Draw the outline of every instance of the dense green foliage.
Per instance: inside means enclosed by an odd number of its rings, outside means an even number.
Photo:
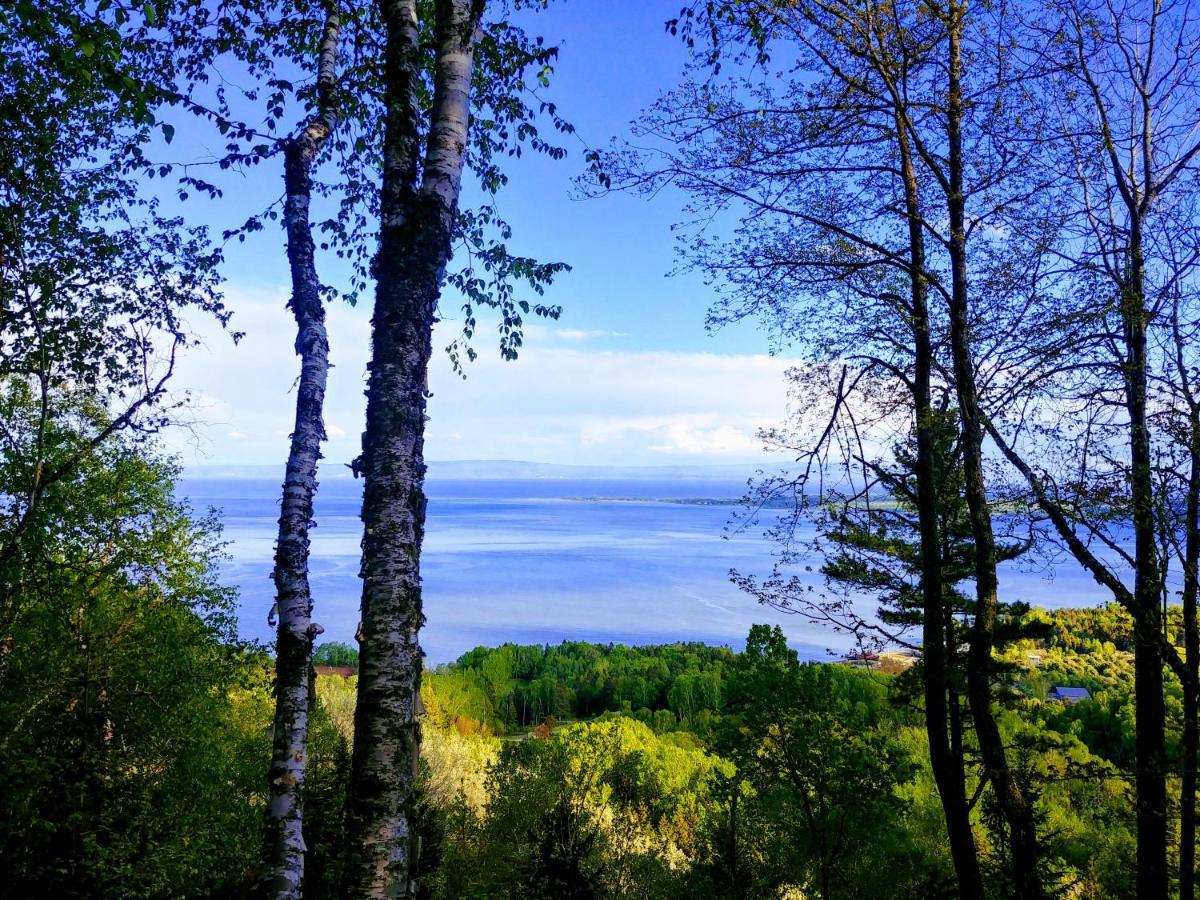
[[[426,716],[422,771],[425,796],[423,883],[435,897],[776,896],[794,889],[814,897],[945,896],[954,886],[920,712],[909,683],[920,665],[896,677],[864,666],[801,663],[778,630],[756,625],[743,652],[685,644],[636,648],[569,642],[556,646],[479,648],[425,676]],[[1001,724],[1020,776],[1037,799],[1052,882],[1074,897],[1132,897],[1134,824],[1128,773],[1130,655],[1108,641],[1128,626],[1118,609],[1029,612],[1019,629],[1031,635],[1006,644],[1002,658],[1008,686]],[[1001,818],[973,763],[974,818],[985,841],[981,853],[999,897],[1005,892],[1006,848]],[[349,732],[353,680],[331,676],[317,683],[323,708]],[[1093,698],[1071,705],[1047,699],[1054,685],[1094,686]],[[639,678],[654,686],[649,705],[633,709],[629,686]],[[691,708],[681,701],[701,681],[712,683],[705,705]],[[535,699],[559,696],[568,722]]]
[[[232,620],[233,592],[219,586],[215,575],[221,547],[215,521],[194,516],[172,497],[176,469],[129,441],[113,439],[81,459],[71,475],[49,486],[11,556],[0,562],[4,591],[0,637],[0,853],[8,896],[210,896],[235,889],[258,850],[259,815],[253,800],[261,791],[270,683],[265,659],[237,641]],[[71,417],[59,416],[42,436],[50,458],[72,453],[86,437],[94,410],[82,404]],[[5,395],[5,418],[19,434],[21,423],[37,416],[18,390]],[[15,477],[11,456],[0,468],[0,495]]]
[[[717,746],[735,765],[742,780],[740,816],[730,830],[727,883],[766,896],[789,884],[816,885],[822,896],[877,896],[904,890],[894,871],[907,871],[914,880],[921,875],[921,861],[909,858],[901,826],[902,804],[896,789],[915,777],[915,762],[898,739],[900,721],[888,704],[886,682],[867,671],[848,667],[801,665],[778,628],[753,626],[745,650],[732,667],[724,721]]]
[[[358,666],[358,650],[343,642],[329,642],[321,645],[314,651],[312,662],[314,666]]]
[[[589,718],[605,712],[627,712],[659,730],[674,729],[681,720],[693,728],[704,729],[721,702],[722,671],[732,657],[730,650],[695,643],[639,648],[566,641],[558,646],[521,646],[508,644],[492,649],[480,647],[463,655],[454,665],[441,667],[427,676],[426,709],[434,719],[466,731],[484,728],[494,732],[536,724],[547,718]]]
[[[712,792],[719,776],[732,770],[683,736],[662,737],[630,718],[621,717],[569,726],[551,736],[504,742],[486,775],[487,805],[481,817],[453,804],[440,820],[443,862],[434,877],[439,895],[450,897],[487,897],[686,896],[689,880],[671,870],[702,858],[707,820],[717,809]]]

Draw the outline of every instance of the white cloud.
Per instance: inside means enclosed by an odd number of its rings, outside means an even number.
[[[441,350],[457,330],[451,322],[435,337],[426,453],[430,459],[509,459],[588,464],[640,464],[764,461],[756,429],[782,421],[786,413],[785,371],[794,361],[761,355],[725,355],[710,353],[617,351],[552,345],[556,334],[531,335],[517,362],[503,362],[483,333],[478,342],[479,359],[468,367],[465,381],[454,373]],[[231,298],[236,327],[247,335],[236,348],[213,327],[203,328],[204,346],[186,355],[178,369],[177,389],[189,388],[201,401],[193,411],[193,438],[178,431],[171,440],[189,463],[257,464],[278,462],[285,455],[293,418],[298,360],[292,348],[292,323],[284,293]],[[333,305],[328,313],[332,360],[326,410],[328,440],[324,453],[329,464],[348,462],[358,454],[365,402],[363,392],[369,345],[369,309]]]
[[[705,456],[727,456],[742,457],[754,454],[762,449],[762,442],[756,438],[757,428],[750,432],[728,425],[705,428],[697,428],[685,424],[669,426],[666,431],[667,442],[653,445],[648,448],[652,452],[671,454],[681,454]]]
[[[617,338],[629,336],[625,332],[602,330],[559,329],[554,331],[554,335],[561,339],[571,341],[583,341],[598,338]]]
[[[589,447],[623,441],[635,436],[645,436],[646,451],[657,454],[698,456],[740,456],[751,455],[761,449],[762,443],[756,437],[757,427],[747,422],[740,427],[730,424],[721,424],[719,413],[705,413],[606,419],[600,419],[584,426],[581,433],[581,444]]]
[[[730,356],[706,353],[598,351],[534,346],[526,349],[518,361],[506,364],[485,354],[469,371],[466,382],[439,378],[435,367],[429,433],[431,458],[450,452],[461,458],[532,458],[546,461],[629,464],[669,462],[674,455],[682,462],[762,460],[762,449],[756,435],[758,428],[780,422],[786,414],[786,360],[762,356]],[[468,437],[461,447],[447,447],[441,436],[457,433]]]

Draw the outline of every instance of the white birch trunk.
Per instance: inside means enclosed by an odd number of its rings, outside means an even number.
[[[410,897],[415,891],[414,873],[419,844],[414,833],[415,785],[420,739],[418,718],[422,657],[418,633],[423,620],[419,563],[426,510],[423,451],[428,366],[439,291],[450,254],[462,174],[465,165],[473,54],[483,1],[438,0],[434,99],[421,184],[417,185],[418,113],[414,91],[418,73],[416,11],[410,0],[385,2],[388,30],[388,113],[381,205],[381,244],[375,267],[377,284],[362,470],[365,475],[361,649],[350,800],[345,895],[357,897]]]
[[[309,543],[321,442],[325,439],[323,408],[328,372],[328,342],[310,221],[311,169],[316,156],[335,126],[336,57],[341,21],[335,4],[327,14],[318,59],[318,113],[315,119],[285,147],[285,222],[292,287],[290,306],[297,324],[296,351],[301,358],[301,372],[297,392],[295,422],[284,481],[273,577],[277,588],[276,610],[278,617],[275,710],[272,760],[268,776],[269,799],[265,816],[263,894],[282,900],[300,900],[304,873],[303,796],[307,750],[312,646],[322,628],[311,620],[313,603],[308,575]]]

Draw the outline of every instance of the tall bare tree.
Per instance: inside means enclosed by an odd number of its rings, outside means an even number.
[[[1197,382],[1200,363],[1195,357],[1200,328],[1200,313],[1196,301],[1197,278],[1200,274],[1200,235],[1197,231],[1194,205],[1181,203],[1183,214],[1179,229],[1170,231],[1168,261],[1172,273],[1169,312],[1164,318],[1166,370],[1154,380],[1162,411],[1156,418],[1171,437],[1174,452],[1165,453],[1167,483],[1166,502],[1159,504],[1160,514],[1167,519],[1167,527],[1158,529],[1168,535],[1168,549],[1178,560],[1182,575],[1179,595],[1182,608],[1185,677],[1181,680],[1184,694],[1181,754],[1179,857],[1179,890],[1181,899],[1195,897],[1197,818],[1197,756],[1200,751],[1200,570],[1200,386]]]
[[[925,637],[922,647],[929,741],[961,889],[967,896],[981,893],[961,773],[946,732],[955,710],[948,685],[945,584],[937,562],[937,468],[930,463],[930,392],[949,386],[962,424],[961,448],[974,536],[977,590],[967,658],[967,697],[985,774],[1005,821],[1015,890],[1021,897],[1043,895],[1033,806],[1011,769],[993,708],[993,650],[999,606],[996,543],[985,473],[980,395],[995,396],[1003,371],[1007,317],[990,323],[995,306],[1019,285],[1024,249],[1044,240],[1034,228],[997,240],[1003,210],[1022,203],[1041,189],[1021,129],[1036,135],[1041,116],[1027,85],[1045,77],[1045,64],[1031,65],[1011,52],[1009,31],[1016,23],[1008,8],[961,3],[694,3],[675,24],[712,72],[724,64],[739,72],[778,57],[771,79],[698,76],[654,109],[639,133],[644,150],[606,161],[621,187],[682,187],[695,202],[695,221],[707,222],[735,208],[741,217],[735,240],[726,242],[700,233],[683,253],[727,290],[714,311],[714,321],[765,312],[782,334],[821,361],[848,361],[847,377],[830,381],[833,413],[806,453],[816,472],[842,426],[847,436],[864,432],[853,405],[863,403],[862,368],[893,379],[905,391],[916,438],[917,506],[922,524]],[[886,349],[863,339],[863,321],[899,314],[905,327],[885,324]],[[834,317],[830,300],[841,292],[858,302]],[[865,451],[846,436],[846,456],[863,460]]]
[[[675,25],[689,41],[708,35],[694,79],[656,106],[641,124],[639,136],[653,142],[652,149],[602,160],[606,176],[622,188],[655,190],[667,183],[686,189],[701,222],[734,207],[741,218],[736,240],[725,243],[700,234],[683,250],[692,264],[710,273],[724,291],[712,315],[715,322],[759,314],[775,327],[781,343],[802,348],[818,366],[797,376],[811,382],[812,408],[829,414],[802,452],[805,475],[786,487],[803,500],[837,457],[862,469],[862,484],[849,493],[865,500],[880,481],[879,463],[869,458],[856,436],[871,429],[864,420],[915,434],[915,503],[920,535],[924,700],[932,767],[945,815],[949,842],[962,896],[983,896],[983,884],[970,820],[958,693],[951,685],[957,663],[953,621],[947,617],[938,503],[937,426],[931,399],[949,367],[943,358],[946,317],[937,315],[930,293],[945,292],[938,268],[945,239],[930,227],[939,193],[921,156],[938,98],[931,91],[946,43],[945,25],[916,6],[864,2],[695,6]],[[770,88],[758,79],[713,77],[716,66],[764,67],[773,51],[788,59]],[[831,365],[833,378],[821,382],[816,373]],[[932,256],[926,244],[931,232],[937,241]],[[828,621],[828,609],[813,612]]]
[[[1161,405],[1152,388],[1156,381],[1182,379],[1167,340],[1156,345],[1153,334],[1165,327],[1174,294],[1195,264],[1168,252],[1172,231],[1183,224],[1171,214],[1195,188],[1197,154],[1196,65],[1200,60],[1200,33],[1189,2],[1125,3],[1072,0],[1052,5],[1053,16],[1038,18],[1034,53],[1051,55],[1060,74],[1046,104],[1054,111],[1054,131],[1046,133],[1046,169],[1057,173],[1053,207],[1043,214],[1061,221],[1061,237],[1044,251],[1052,261],[1034,292],[1045,309],[1039,330],[1053,335],[1044,361],[1030,370],[1038,373],[1037,397],[986,425],[1002,452],[1023,478],[1060,539],[1079,563],[1133,615],[1135,636],[1136,766],[1139,897],[1166,897],[1170,886],[1164,664],[1174,670],[1189,694],[1195,690],[1195,673],[1166,638],[1164,610],[1169,594],[1170,545],[1177,537],[1183,492],[1171,487],[1160,464],[1172,443],[1190,457],[1190,437],[1179,440],[1155,424]],[[1113,521],[1132,524],[1134,551],[1124,549]],[[1181,852],[1189,868],[1180,887],[1192,892],[1194,849]],[[1194,799],[1182,806],[1194,845]],[[1186,548],[1182,554],[1185,579],[1189,566]],[[1061,336],[1069,332],[1081,337],[1066,342]],[[1039,216],[1031,203],[1025,216]]]
[[[1006,158],[995,159],[991,142],[999,137],[992,121],[964,147],[964,130],[980,124],[970,107],[977,105],[1001,110],[1000,122],[1009,121],[1013,111],[1003,109],[1012,92],[1004,83],[1004,59],[997,59],[998,78],[988,80],[981,95],[970,98],[965,80],[964,37],[971,21],[968,3],[949,0],[944,4],[933,3],[929,6],[945,27],[946,95],[943,108],[946,152],[941,154],[915,129],[912,137],[922,148],[921,156],[944,196],[949,228],[946,244],[950,265],[950,345],[959,414],[966,495],[974,540],[976,599],[968,656],[967,691],[982,759],[1008,827],[1016,897],[1035,898],[1043,896],[1038,865],[1038,842],[1032,805],[1010,769],[1004,743],[993,711],[992,668],[999,603],[998,559],[984,468],[984,441],[972,330],[972,280],[968,240],[981,221],[986,224],[988,209],[978,209],[1012,171]],[[975,220],[968,226],[968,202]],[[977,183],[968,184],[969,168]]]

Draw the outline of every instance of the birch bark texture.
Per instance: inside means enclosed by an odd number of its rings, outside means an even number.
[[[300,899],[304,875],[303,796],[307,753],[313,638],[323,630],[312,620],[313,604],[309,573],[310,534],[321,444],[325,439],[323,412],[329,364],[329,345],[310,218],[312,168],[320,150],[337,125],[337,63],[341,16],[337,2],[328,7],[318,51],[317,112],[311,121],[284,145],[285,223],[292,292],[289,305],[297,325],[295,348],[301,360],[294,424],[284,480],[273,576],[277,590],[275,610],[278,616],[276,678],[272,758],[268,775],[269,797],[265,816],[263,894],[282,900]]]
[[[482,0],[438,0],[434,5],[433,95],[427,130],[422,127],[418,92],[423,54],[415,0],[384,0],[385,52],[385,124],[380,246],[374,265],[376,289],[361,470],[365,478],[359,682],[348,811],[347,855],[343,891],[353,897],[409,897],[415,892],[414,869],[420,844],[415,833],[415,786],[420,739],[419,696],[423,655],[418,632],[423,622],[420,559],[426,509],[423,448],[427,397],[427,373],[438,299],[450,255],[467,152],[474,52],[484,7]],[[425,133],[423,164],[418,158]]]

